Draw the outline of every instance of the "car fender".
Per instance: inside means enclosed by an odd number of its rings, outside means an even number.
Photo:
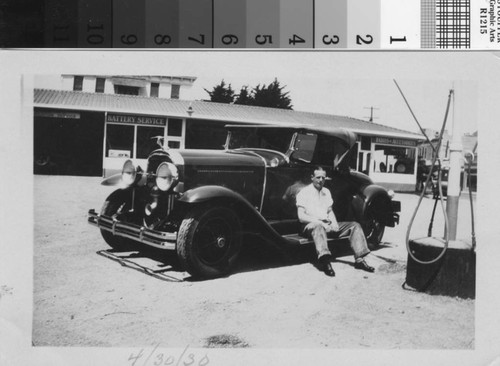
[[[386,203],[384,203],[384,211],[385,217],[381,217],[380,219],[385,222],[389,223],[389,221],[392,221],[392,213],[391,199],[388,194],[385,188],[377,185],[371,184],[372,185],[365,186],[358,195],[356,195],[352,201],[352,207],[355,218],[362,224],[366,219],[365,215],[367,210],[376,199]]]
[[[275,230],[270,225],[260,213],[257,208],[253,207],[242,195],[226,187],[213,185],[208,185],[191,189],[183,193],[178,200],[189,207],[194,205],[212,203],[215,205],[219,204],[231,207],[236,211],[238,215],[244,222],[244,229],[251,233],[257,233],[262,235],[263,237],[272,241],[276,244],[286,244],[285,239]]]

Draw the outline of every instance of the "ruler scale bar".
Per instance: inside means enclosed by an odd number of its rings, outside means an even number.
[[[28,47],[39,48],[127,48],[182,48],[227,49],[231,48],[274,49],[332,49],[381,50],[404,49],[410,50],[427,49],[500,49],[500,0],[265,0],[17,0],[15,5],[8,2],[0,6],[0,48]]]

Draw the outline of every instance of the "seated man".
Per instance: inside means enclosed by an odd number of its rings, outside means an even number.
[[[319,267],[329,276],[336,276],[331,264],[331,253],[328,247],[327,241],[327,237],[349,237],[351,247],[354,253],[355,261],[355,268],[370,272],[374,272],[374,268],[368,265],[364,259],[365,256],[370,253],[362,228],[357,222],[337,222],[336,218],[332,209],[333,202],[330,191],[324,187],[326,176],[326,172],[320,167],[316,167],[311,177],[312,183],[303,188],[297,195],[296,202],[298,213],[298,218],[302,225],[302,235],[312,238],[314,241],[318,257]]]

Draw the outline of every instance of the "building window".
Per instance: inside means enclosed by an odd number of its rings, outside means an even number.
[[[105,87],[105,79],[103,78],[96,78],[96,90],[95,88],[96,93],[104,93]]]
[[[226,122],[220,122],[200,120],[189,120],[185,122],[188,124],[189,128],[186,128],[185,148],[190,149],[222,149],[226,141],[227,131],[225,128]]]
[[[369,151],[371,148],[371,137],[367,136],[361,136],[361,150]]]
[[[168,140],[168,146],[169,148],[178,149],[180,148],[180,141],[174,141],[170,140],[169,142]]]
[[[121,125],[107,124],[106,129],[106,157],[115,158],[133,158],[134,132],[134,126]]]
[[[139,95],[139,87],[130,86],[122,85],[114,85],[114,90],[115,94],[128,95]]]
[[[82,91],[83,89],[83,76],[74,76],[74,80],[73,89],[75,91]]]
[[[151,83],[150,96],[153,97],[159,97],[159,83]]]
[[[175,85],[175,84],[171,86],[171,99],[179,99],[180,93],[180,85]]]
[[[164,127],[137,126],[137,158],[142,159],[146,159],[152,151],[160,147],[157,143],[157,137],[164,137]]]
[[[415,162],[415,148],[398,147],[386,145],[380,145],[376,144],[372,159],[373,171],[379,173],[389,173],[410,174],[414,174]]]
[[[180,119],[170,119],[169,117],[168,124],[168,130],[167,132],[168,136],[174,136],[178,137],[182,136],[182,120]]]

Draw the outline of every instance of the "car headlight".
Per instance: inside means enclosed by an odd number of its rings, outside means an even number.
[[[131,160],[127,160],[124,164],[122,170],[122,180],[123,184],[127,187],[131,185],[135,182],[136,174],[136,169]]]
[[[173,164],[168,162],[164,162],[159,165],[156,174],[156,185],[161,191],[165,191],[169,190],[172,186],[176,184],[178,180],[178,171],[177,167]]]

